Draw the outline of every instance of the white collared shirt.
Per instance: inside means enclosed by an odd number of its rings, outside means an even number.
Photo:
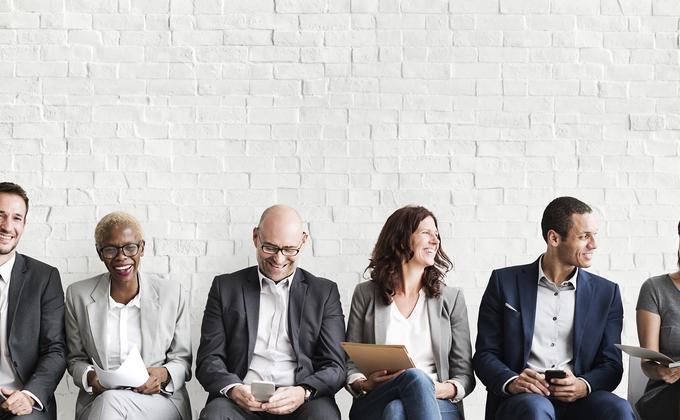
[[[22,390],[23,385],[17,376],[10,356],[7,339],[7,329],[8,303],[11,275],[16,259],[16,251],[13,256],[0,267],[0,275],[2,279],[0,282],[0,386],[16,390]],[[23,392],[30,396],[35,402],[34,410],[43,411],[43,404],[34,394],[24,389]]]
[[[297,367],[297,358],[289,338],[288,317],[289,295],[295,272],[290,276],[275,283],[264,276],[258,268],[258,272],[260,288],[257,336],[252,358],[246,375],[243,380],[243,384],[249,384],[255,381],[265,381],[272,382],[277,386],[290,386],[295,384],[295,371]],[[227,386],[220,391],[223,395],[227,396],[230,389],[241,384],[235,383]]]

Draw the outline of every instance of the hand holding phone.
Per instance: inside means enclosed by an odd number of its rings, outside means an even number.
[[[546,383],[547,381],[550,385],[552,379],[563,379],[567,377],[566,371],[562,370],[553,369],[549,369],[544,372]]]
[[[271,382],[263,381],[253,381],[250,386],[251,386],[251,392],[256,401],[264,402],[268,401],[270,397],[274,394],[275,390],[275,384]]]

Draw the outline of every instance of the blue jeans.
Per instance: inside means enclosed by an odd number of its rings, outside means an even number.
[[[586,397],[577,400],[571,403],[565,403],[541,395],[529,393],[515,395],[508,398],[499,406],[495,416],[496,420],[513,420],[517,419],[530,420],[572,420],[587,419],[610,420],[635,420],[631,405],[625,400],[607,391],[595,391]]]
[[[366,419],[377,420],[459,420],[460,416],[456,405],[447,400],[439,400],[435,399],[434,384],[430,377],[424,372],[416,368],[407,370],[403,373],[379,386],[365,396],[354,399],[349,416],[351,420],[362,420]]]

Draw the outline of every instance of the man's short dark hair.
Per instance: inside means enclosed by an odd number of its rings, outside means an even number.
[[[559,234],[561,237],[565,237],[572,225],[571,218],[571,214],[584,214],[593,212],[591,207],[576,198],[566,196],[564,197],[559,197],[550,202],[544,211],[541,224],[543,238],[547,242],[548,231],[552,230]]]
[[[4,193],[13,194],[17,195],[22,198],[25,203],[26,209],[26,213],[28,212],[29,204],[29,200],[25,190],[17,184],[10,182],[0,182],[0,193]]]

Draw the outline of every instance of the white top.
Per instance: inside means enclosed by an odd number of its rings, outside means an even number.
[[[437,376],[434,354],[432,350],[429,317],[427,311],[425,291],[421,288],[419,292],[417,302],[412,312],[408,318],[404,317],[398,308],[394,301],[389,305],[389,317],[387,321],[386,338],[386,344],[401,344],[406,347],[410,356],[417,368],[425,372],[436,382]]]
[[[8,302],[9,290],[11,278],[11,273],[16,260],[16,252],[12,257],[0,267],[0,386],[15,390],[21,390],[23,385],[17,376],[10,356],[7,339],[7,328]],[[23,389],[23,392],[30,396],[35,402],[34,410],[43,411],[43,403],[32,393]]]

